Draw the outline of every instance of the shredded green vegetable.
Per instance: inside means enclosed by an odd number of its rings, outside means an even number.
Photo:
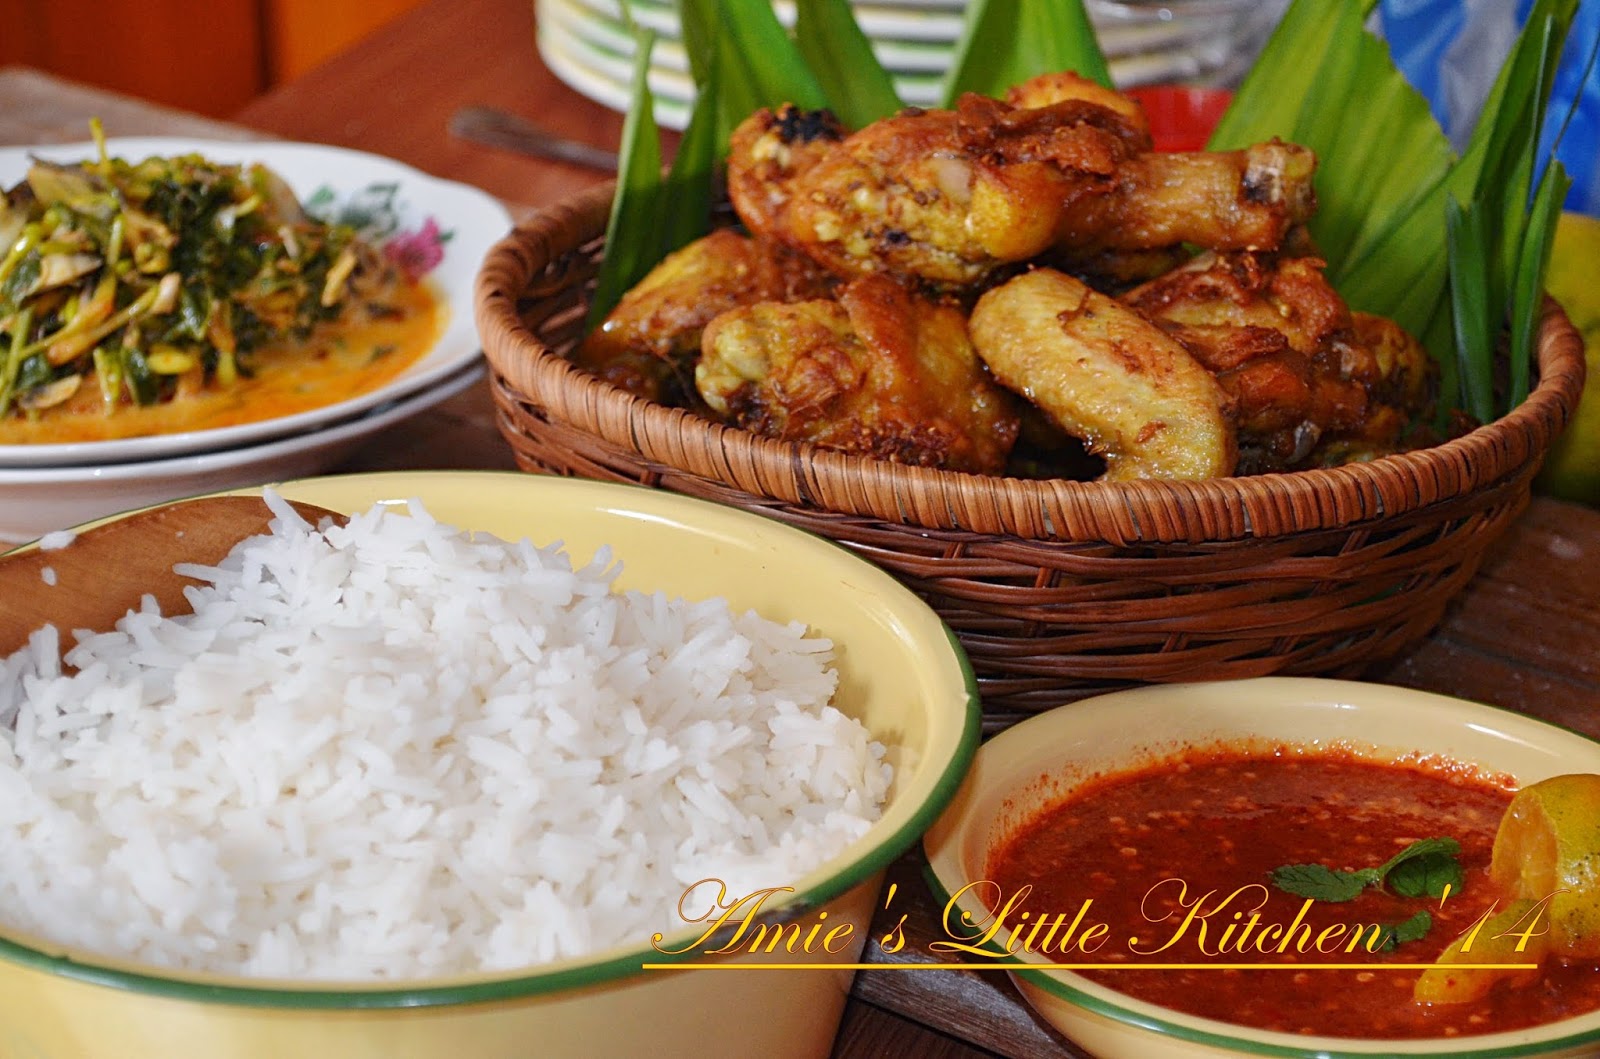
[[[93,122],[98,158],[78,164],[32,163],[25,180],[0,197],[0,322],[0,413],[36,416],[69,401],[86,387],[110,411],[121,405],[147,405],[171,398],[183,383],[228,385],[249,372],[251,354],[270,343],[306,338],[319,325],[339,316],[359,264],[377,255],[347,226],[325,224],[306,215],[285,184],[266,168],[215,164],[196,154],[131,162],[108,156],[102,130]],[[385,267],[374,261],[368,273],[382,273]]]

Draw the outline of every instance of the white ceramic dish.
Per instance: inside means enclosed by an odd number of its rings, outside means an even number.
[[[1174,18],[1164,20],[1152,5],[1103,3],[1091,12],[1116,85],[1127,88],[1159,83],[1202,82],[1224,70],[1236,51],[1235,33],[1239,0],[1203,0],[1216,5],[1194,13],[1174,7]],[[631,95],[633,42],[617,0],[536,0],[539,51],[548,66],[572,89],[615,110],[626,111]],[[943,97],[943,76],[949,68],[961,29],[961,3],[919,5],[909,0],[855,5],[856,15],[905,104],[936,107]],[[685,127],[695,95],[675,6],[660,0],[632,0],[629,11],[638,25],[658,32],[650,74],[658,124],[679,130]],[[779,3],[779,19],[792,26],[794,5]]]
[[[391,159],[330,146],[281,142],[233,142],[162,138],[113,138],[107,142],[111,154],[131,159],[196,152],[223,163],[261,162],[283,177],[303,202],[324,187],[341,203],[371,185],[397,185],[394,202],[398,231],[416,230],[431,216],[449,236],[441,264],[429,275],[448,311],[443,330],[433,348],[389,383],[374,391],[306,412],[231,427],[75,444],[0,445],[0,468],[29,468],[121,464],[231,448],[279,437],[302,435],[332,423],[350,419],[448,380],[481,355],[472,317],[472,291],[477,269],[489,247],[510,228],[510,215],[498,201],[472,186],[434,178]],[[92,143],[0,149],[0,186],[9,187],[24,177],[31,155],[64,163],[94,157]]]
[[[983,877],[990,847],[1036,808],[1054,802],[1090,775],[1171,754],[1187,745],[1253,740],[1303,745],[1344,744],[1365,757],[1389,761],[1415,752],[1478,766],[1491,775],[1510,774],[1521,786],[1567,772],[1600,772],[1600,742],[1508,710],[1386,685],[1306,678],[1264,678],[1234,682],[1140,688],[1077,702],[1023,721],[981,747],[962,789],[923,841],[941,903],[969,882]],[[1016,962],[1012,978],[1038,1013],[1092,1054],[1105,1059],[1219,1059],[1231,1056],[1274,1056],[1295,1059],[1370,1059],[1374,1057],[1451,1056],[1460,1059],[1589,1059],[1600,1054],[1600,1011],[1524,1030],[1461,1037],[1408,1040],[1366,1040],[1273,1033],[1184,1014],[1127,996],[1070,971],[1021,969],[1041,959],[1033,953]],[[980,922],[990,915],[975,899],[959,904]]]
[[[611,53],[625,57],[632,55],[632,39],[626,25],[620,18],[607,15],[605,0],[540,0],[538,9],[541,23],[546,22]],[[876,37],[871,42],[874,52],[887,71],[896,77],[905,74],[929,74],[942,76],[950,64],[953,42],[901,41]],[[675,19],[666,19],[667,29],[656,40],[652,65],[678,73],[687,73],[690,68],[686,51],[680,39]]]
[[[626,112],[630,104],[631,94],[627,81],[619,82],[603,73],[593,70],[572,55],[572,40],[558,31],[553,31],[541,22],[536,33],[536,43],[540,56],[553,73],[575,91],[611,109]],[[654,70],[651,79],[654,96],[654,112],[657,123],[663,127],[681,130],[686,127],[690,111],[689,103],[661,92],[656,84],[657,78]]]
[[[454,374],[428,384],[426,388],[352,420],[323,429],[224,451],[196,453],[149,461],[86,467],[0,469],[0,545],[31,540],[44,534],[113,514],[197,494],[314,475],[328,469],[374,434],[443,401],[483,379],[485,371],[481,363],[469,363]]]
[[[873,3],[853,3],[852,7],[857,21],[864,33],[873,39],[950,43],[959,38],[963,22],[963,12],[949,7],[922,10],[905,4],[884,6]],[[675,0],[628,0],[629,12],[639,24],[673,37],[680,37]],[[585,0],[585,6],[620,23],[622,18],[619,0]],[[775,9],[780,22],[791,28],[797,18],[794,0],[775,0]]]
[[[626,109],[631,93],[633,46],[625,31],[608,34],[601,23],[582,12],[562,7],[561,0],[541,0],[541,16],[538,33],[540,52],[555,73],[575,89],[615,109]],[[681,44],[662,38],[656,43],[648,82],[656,101],[658,123],[682,129],[696,93]],[[898,93],[908,105],[932,106],[937,103],[942,90],[941,74],[891,72]],[[670,48],[677,51],[676,61],[665,55]]]

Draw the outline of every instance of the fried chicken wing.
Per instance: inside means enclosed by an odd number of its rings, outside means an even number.
[[[1318,446],[1357,441],[1370,451],[1393,450],[1407,424],[1420,413],[1427,400],[1431,362],[1418,343],[1389,321],[1352,312],[1323,276],[1321,260],[1239,253],[1201,255],[1190,263],[1129,293],[1124,300],[1159,324],[1212,372],[1234,400],[1244,471],[1282,470],[1315,462]]]
[[[813,300],[784,304],[768,302],[724,313],[707,327],[695,380],[706,404],[729,422],[768,437],[803,441],[914,465],[999,474],[1019,430],[1014,397],[989,380],[967,337],[965,321],[960,310],[915,296],[887,277],[869,276],[850,282],[836,300]]]
[[[731,134],[727,170],[728,198],[747,229],[758,238],[780,240],[786,238],[789,211],[795,181],[822,160],[845,135],[843,127],[829,111],[805,111],[786,103],[775,112],[764,107],[739,124]]]
[[[694,392],[688,382],[706,324],[723,311],[762,301],[783,301],[820,296],[831,288],[831,280],[806,259],[771,243],[750,239],[724,228],[669,255],[622,298],[616,308],[571,356],[574,363],[633,393],[658,401]]]
[[[1082,439],[1107,462],[1107,480],[1146,478],[1193,479],[1232,474],[1236,457],[1235,435],[1227,410],[1228,398],[1214,376],[1179,344],[1133,310],[1062,273],[1040,268],[986,292],[978,301],[968,327],[979,355],[1002,383],[1026,396],[1067,432]]]
[[[1107,251],[1155,250],[1186,243],[1217,250],[1273,250],[1280,247],[1293,227],[1303,224],[1316,209],[1312,182],[1316,161],[1314,153],[1304,147],[1275,141],[1232,152],[1144,153],[1130,159],[1116,169],[1115,186],[1107,194],[1080,197],[1065,206],[1057,245],[1074,258],[1089,258]]]
[[[734,133],[730,156],[730,198],[751,231],[783,239],[842,276],[884,273],[950,287],[977,284],[1001,266],[1036,255],[1054,242],[1063,210],[1074,197],[1107,186],[1118,165],[1147,142],[1147,135],[1114,110],[1082,98],[1068,98],[1038,109],[1021,109],[969,93],[953,111],[909,109],[834,142],[823,136],[804,139],[809,119],[787,107],[777,116],[760,111]]]

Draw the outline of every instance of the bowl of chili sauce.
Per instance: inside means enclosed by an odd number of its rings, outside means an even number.
[[[1322,1056],[1592,1056],[1600,1054],[1600,962],[1558,959],[1512,972],[1478,1001],[1430,1005],[1412,999],[1421,969],[1508,899],[1489,877],[1490,856],[1501,817],[1518,787],[1567,772],[1600,772],[1600,743],[1509,711],[1407,689],[1343,681],[1267,677],[1251,681],[1135,689],[1071,704],[1016,725],[981,748],[962,791],[924,840],[937,897],[944,906],[945,953],[968,964],[1003,965],[1039,1014],[1094,1055],[1118,1059],[1229,1055]]]

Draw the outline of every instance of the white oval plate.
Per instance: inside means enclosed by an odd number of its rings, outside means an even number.
[[[219,163],[263,163],[281,176],[303,202],[325,187],[341,202],[370,186],[396,184],[394,203],[401,231],[417,230],[431,216],[449,236],[441,263],[427,278],[437,289],[448,315],[435,346],[385,386],[349,399],[295,414],[228,427],[122,439],[61,444],[0,445],[0,468],[47,467],[125,463],[235,447],[308,431],[354,417],[438,383],[478,358],[481,351],[472,318],[472,292],[477,270],[489,247],[511,227],[510,215],[498,201],[476,187],[435,178],[389,158],[330,146],[283,142],[233,142],[167,138],[124,138],[108,140],[109,153],[135,161],[152,156],[197,152]],[[95,156],[92,143],[0,148],[0,186],[9,188],[24,177],[32,156],[60,162],[81,161]]]
[[[473,362],[427,388],[344,423],[318,430],[224,451],[203,452],[149,461],[100,466],[0,469],[0,544],[18,543],[111,514],[209,492],[315,475],[327,470],[372,435],[455,395],[484,378],[485,367]]]

